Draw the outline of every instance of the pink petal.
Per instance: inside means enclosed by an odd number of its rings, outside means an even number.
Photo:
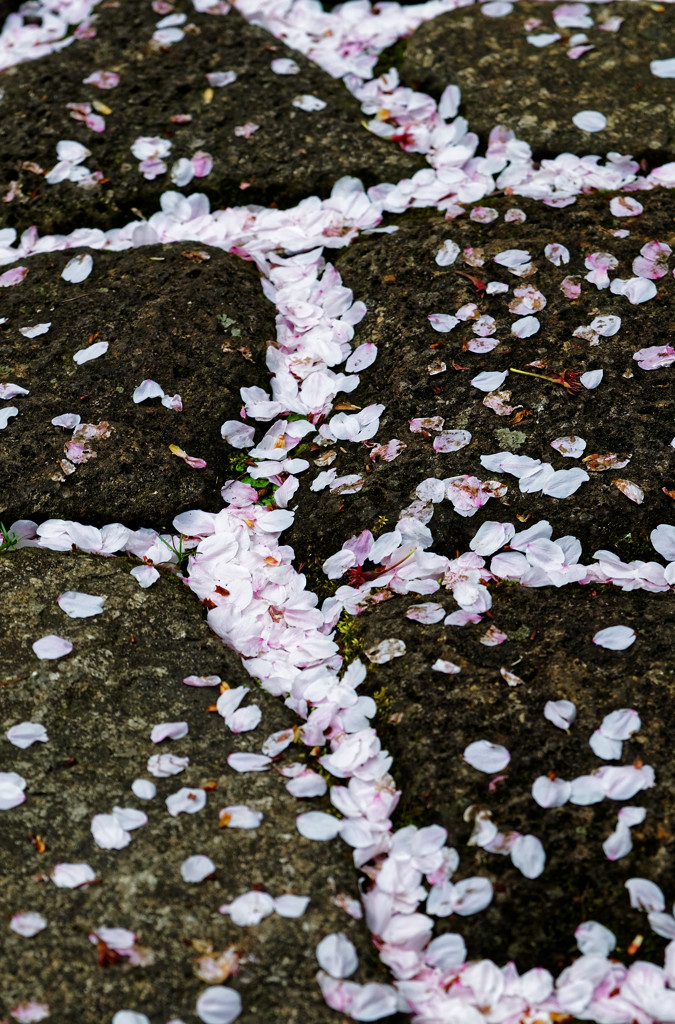
[[[42,660],[49,660],[58,659],[67,655],[73,650],[73,646],[71,642],[55,635],[47,635],[34,642],[32,646],[34,652],[37,657]]]

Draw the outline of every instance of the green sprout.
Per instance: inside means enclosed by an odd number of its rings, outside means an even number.
[[[178,547],[166,541],[163,537],[159,536],[159,540],[168,547],[171,552],[177,557],[177,569],[182,570],[189,557],[189,552],[183,549],[183,535],[179,535],[179,540]]]
[[[3,553],[15,550],[19,539],[17,535],[5,527],[4,523],[0,522],[0,553]]]

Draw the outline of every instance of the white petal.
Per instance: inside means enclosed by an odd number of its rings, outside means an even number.
[[[93,259],[91,255],[87,253],[83,253],[72,258],[66,265],[61,273],[61,277],[65,280],[71,283],[78,283],[86,279],[91,273],[93,266]]]
[[[633,644],[636,638],[635,631],[631,628],[626,626],[619,625],[608,627],[596,633],[593,637],[593,642],[597,645],[605,648],[609,650],[625,650]]]
[[[607,126],[607,119],[602,113],[592,110],[584,110],[575,114],[572,119],[573,123],[581,130],[591,133],[601,131]]]
[[[159,572],[154,566],[148,565],[139,565],[130,570],[130,574],[134,577],[142,588],[146,589],[152,585],[160,576]]]
[[[108,341],[101,341],[93,344],[83,349],[78,350],[73,356],[73,360],[79,365],[100,357],[108,351],[109,345]]]
[[[181,876],[185,882],[192,883],[198,883],[214,873],[216,869],[215,865],[210,858],[201,854],[189,856],[181,865]]]
[[[463,755],[465,761],[478,770],[490,774],[503,770],[510,763],[510,752],[504,747],[486,740],[480,740],[469,744],[465,749]]]
[[[47,927],[47,920],[40,914],[36,912],[14,914],[10,921],[10,929],[23,937],[32,937]]]
[[[229,914],[232,921],[240,927],[255,925],[274,912],[274,902],[271,896],[264,892],[254,890],[240,895],[231,904],[219,906],[219,913]]]
[[[258,828],[263,819],[263,813],[259,811],[255,811],[245,805],[231,805],[223,808],[219,813],[219,821],[221,826],[226,826],[231,828],[252,829]]]
[[[512,324],[511,333],[515,336],[521,339],[529,337],[537,333],[540,328],[540,321],[535,317],[530,315],[517,320]]]
[[[184,737],[188,734],[188,722],[164,722],[153,727],[150,738],[153,743],[159,743],[166,739],[180,739]]]
[[[47,731],[43,725],[27,721],[11,727],[6,733],[7,738],[13,745],[22,749],[26,749],[36,742],[47,742],[48,738]]]
[[[197,1000],[196,1007],[197,1016],[205,1024],[230,1024],[240,1016],[242,1007],[240,994],[232,989],[221,986],[212,986],[204,991]]]
[[[388,638],[369,648],[364,652],[370,661],[376,664],[383,664],[406,654],[406,646],[403,640],[392,638]]]
[[[121,849],[127,846],[131,840],[131,834],[123,828],[112,814],[99,814],[94,816],[91,823],[91,831],[96,845],[103,849]]]
[[[132,791],[137,798],[145,800],[149,800],[154,798],[157,792],[156,787],[150,780],[140,778],[133,781],[131,787]]]
[[[54,660],[65,656],[72,651],[73,647],[71,642],[55,635],[47,635],[34,642],[32,648],[36,656],[42,660]]]
[[[316,948],[316,955],[319,965],[334,978],[343,978],[348,977],[355,972],[358,967],[358,955],[353,944],[344,933],[331,933],[319,942]]]
[[[70,618],[81,618],[90,617],[102,613],[104,609],[103,606],[106,598],[78,592],[69,591],[58,596],[57,601],[60,607]]]
[[[313,811],[297,816],[296,823],[299,833],[306,838],[318,841],[325,841],[333,839],[338,835],[343,824],[342,820],[321,811]]]
[[[134,808],[123,808],[115,805],[112,812],[113,816],[121,827],[128,831],[132,831],[145,825],[148,823],[147,815],[141,810]]]
[[[581,953],[585,955],[598,955],[606,958],[616,948],[616,939],[614,933],[600,923],[593,921],[586,921],[577,927],[574,934],[577,941],[577,945]]]
[[[185,787],[166,798],[166,806],[171,816],[176,817],[182,813],[187,813],[191,814],[196,813],[203,809],[206,803],[206,792],[202,789],[194,789]]]
[[[96,876],[91,867],[85,863],[57,863],[50,876],[55,885],[60,888],[77,888],[95,880]]]
[[[274,899],[274,908],[276,913],[281,917],[293,919],[301,917],[304,913],[310,901],[310,897],[302,896],[294,894],[284,894]]]
[[[559,728],[566,730],[569,728],[576,718],[576,707],[571,701],[563,700],[557,701],[547,701],[544,710],[544,715],[546,719]]]
[[[543,872],[546,861],[546,855],[541,841],[533,835],[524,835],[517,838],[510,850],[510,856],[513,863],[526,878],[533,879],[539,877]]]
[[[470,381],[471,385],[484,392],[491,392],[499,389],[508,375],[508,371],[499,372],[493,371],[485,371],[480,373]]]
[[[236,752],[228,755],[227,762],[230,767],[234,770],[241,773],[250,772],[259,772],[266,771],[271,765],[271,758],[265,755],[243,752]]]
[[[183,772],[190,765],[189,757],[181,757],[171,754],[155,754],[147,761],[147,769],[154,777],[161,778],[166,778]]]

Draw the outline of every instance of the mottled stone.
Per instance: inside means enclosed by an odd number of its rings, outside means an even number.
[[[555,28],[552,3],[518,2],[506,17],[486,18],[478,5],[445,14],[421,26],[408,43],[401,69],[404,83],[438,97],[450,81],[460,86],[462,95],[461,113],[468,118],[470,127],[485,141],[494,125],[504,124],[531,145],[536,159],[564,152],[604,154],[615,151],[656,163],[674,159],[675,91],[671,80],[657,78],[650,72],[650,61],[672,57],[672,40],[675,29],[675,12],[669,4],[630,3],[590,4],[591,28]],[[577,111],[597,110],[607,118],[607,128],[594,134],[578,129],[571,121]],[[594,48],[575,60],[567,56],[575,34],[584,33]],[[534,47],[526,38],[558,31],[562,38],[546,47]],[[625,19],[618,32],[602,31],[600,26],[615,15]],[[527,29],[528,19],[540,20],[539,27]]]

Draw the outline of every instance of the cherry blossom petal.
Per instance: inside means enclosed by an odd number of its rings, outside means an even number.
[[[345,364],[345,368],[348,373],[359,373],[374,363],[377,357],[378,347],[372,343],[368,342],[356,348],[352,353]]]
[[[185,685],[198,688],[219,686],[221,679],[218,675],[201,676],[191,675],[182,680]]]
[[[537,804],[542,807],[547,808],[563,806],[568,801],[571,794],[571,784],[561,779],[553,778],[545,775],[537,778],[532,787],[532,795]]]
[[[600,369],[598,370],[588,371],[582,374],[580,378],[579,377],[581,383],[585,389],[590,390],[597,388],[601,381],[604,375],[604,371]]]
[[[572,458],[577,458],[582,455],[586,447],[586,440],[575,435],[570,435],[557,438],[551,442],[551,447],[555,448],[563,457]]]
[[[450,675],[458,674],[461,670],[460,666],[448,660],[438,659],[432,664],[432,670],[438,671]]]
[[[153,743],[159,743],[166,739],[180,739],[184,737],[188,734],[188,722],[164,722],[153,727],[150,738]]]
[[[601,924],[595,921],[586,921],[579,925],[574,932],[578,948],[583,955],[597,955],[607,958],[616,946],[616,938],[613,932]]]
[[[435,256],[435,262],[440,266],[448,266],[454,263],[460,251],[460,247],[454,242],[450,240],[446,240]]]
[[[433,329],[440,333],[447,333],[454,329],[460,321],[457,317],[446,314],[429,314],[428,319]],[[346,369],[350,369],[348,365]]]
[[[320,966],[334,978],[346,978],[353,974],[358,967],[358,957],[355,947],[343,932],[329,934],[317,944],[316,951],[316,956]]]
[[[11,1017],[20,1024],[37,1024],[47,1019],[50,1015],[50,1010],[49,1005],[35,1001],[26,1001],[12,1007],[9,1012]]]
[[[160,577],[160,573],[154,566],[148,565],[139,565],[130,570],[130,574],[134,577],[142,588],[146,589],[155,583]]]
[[[48,735],[45,727],[41,724],[25,721],[8,729],[6,735],[9,741],[15,746],[21,749],[26,749],[36,742],[44,743],[48,741]]]
[[[148,399],[157,398],[163,398],[165,393],[162,387],[156,381],[149,379],[145,379],[134,391],[132,397],[133,403],[138,404]]]
[[[71,618],[85,618],[94,616],[102,613],[104,609],[104,603],[107,598],[73,591],[69,591],[61,594],[57,599],[60,608]]]
[[[241,927],[245,927],[258,924],[266,917],[274,912],[274,902],[271,896],[264,892],[254,890],[242,894],[229,904],[224,904],[218,908],[220,913],[229,915],[233,923]]]
[[[652,60],[650,63],[650,69],[653,75],[659,78],[675,78],[675,58],[669,58],[661,60]]]
[[[576,127],[583,131],[591,133],[602,131],[607,125],[607,119],[602,113],[592,110],[584,110],[578,112],[572,117],[572,121]]]
[[[87,253],[81,253],[70,260],[63,269],[61,276],[65,281],[72,283],[79,283],[86,279],[90,274],[93,268],[93,259],[91,255]]]
[[[184,881],[190,883],[199,883],[216,872],[216,866],[209,857],[202,854],[197,854],[189,857],[182,862],[180,870],[181,876]]]
[[[618,489],[630,500],[637,504],[641,504],[644,500],[644,491],[638,485],[631,481],[626,479],[615,478],[611,483]]]
[[[600,731],[606,736],[611,739],[623,741],[630,739],[633,735],[639,731],[641,727],[641,721],[637,712],[633,709],[619,709],[607,715],[603,720],[600,727]]]
[[[189,765],[189,758],[180,758],[175,754],[154,754],[147,762],[146,766],[148,771],[157,778],[169,778],[173,775],[178,775]]]
[[[271,758],[265,755],[243,752],[236,752],[228,755],[227,760],[228,765],[234,770],[241,773],[250,772],[259,772],[266,771],[272,763]]]
[[[198,1017],[205,1024],[230,1024],[240,1016],[242,1009],[241,997],[235,990],[221,986],[213,986],[204,990],[197,1000],[195,1009]]]
[[[130,843],[131,839],[130,833],[122,827],[113,814],[98,814],[93,817],[91,824],[91,831],[96,845],[103,849],[109,850],[114,849],[122,849]]]
[[[607,627],[597,632],[592,639],[595,644],[609,650],[624,650],[631,646],[635,641],[636,637],[635,631],[630,627],[619,625]]]
[[[219,814],[219,823],[221,827],[225,827],[247,829],[255,829],[259,827],[263,819],[263,813],[252,809],[245,805],[232,805],[222,808]]]
[[[317,841],[325,841],[333,839],[339,834],[343,824],[342,820],[321,811],[312,811],[297,816],[296,823],[299,833],[306,838]]]
[[[471,442],[472,436],[470,432],[465,430],[454,430],[443,432],[433,439],[433,448],[435,452],[445,453],[457,451],[466,446]]]
[[[433,624],[440,621],[445,615],[445,611],[442,606],[432,602],[428,602],[421,604],[411,606],[406,612],[406,618],[425,624]]]
[[[55,885],[60,888],[74,889],[92,882],[96,879],[96,875],[90,866],[86,863],[59,863],[55,865],[50,876]]]
[[[491,774],[504,770],[510,761],[510,752],[504,747],[486,740],[480,740],[467,745],[463,753],[464,760],[473,767],[480,771]]]
[[[627,880],[624,884],[629,893],[631,907],[647,912],[655,912],[659,913],[665,911],[665,897],[660,887],[651,881],[646,879],[636,877]]]
[[[184,787],[167,797],[165,802],[170,815],[176,817],[183,813],[193,814],[202,810],[206,803],[206,792],[202,789],[195,789]]]
[[[36,656],[41,660],[53,660],[58,659],[67,655],[73,650],[73,646],[71,642],[56,635],[51,634],[43,637],[33,643],[32,648]]]
[[[383,664],[406,654],[406,646],[403,640],[393,638],[389,638],[381,641],[377,644],[365,650],[365,654],[372,663],[379,664]]]
[[[44,322],[36,325],[32,327],[20,328],[20,332],[24,337],[33,338],[47,333],[51,326],[51,322]],[[13,397],[11,396],[2,396],[5,397]]]
[[[303,916],[310,901],[310,897],[302,896],[288,893],[290,894],[284,894],[274,899],[274,909],[276,914],[282,917],[290,919],[296,919]]]
[[[149,780],[140,778],[133,781],[131,787],[132,791],[137,798],[145,800],[149,800],[155,797],[157,790],[155,785]]]
[[[106,341],[99,341],[83,349],[78,350],[73,356],[73,361],[80,365],[104,355],[108,350],[110,344]]]
[[[547,701],[544,710],[544,715],[546,719],[559,728],[567,731],[576,719],[576,707],[573,702],[566,700],[559,700],[557,701]]]
[[[545,868],[546,858],[544,848],[540,840],[532,835],[522,835],[517,838],[510,850],[510,856],[513,863],[526,878],[533,879],[539,877]]]
[[[496,372],[498,371],[485,371],[480,373],[470,381],[471,385],[483,392],[490,392],[498,390],[504,382],[508,375],[508,371]]]
[[[23,937],[32,937],[47,927],[47,920],[39,913],[33,911],[28,913],[17,913],[11,918],[9,927],[17,934]]]

